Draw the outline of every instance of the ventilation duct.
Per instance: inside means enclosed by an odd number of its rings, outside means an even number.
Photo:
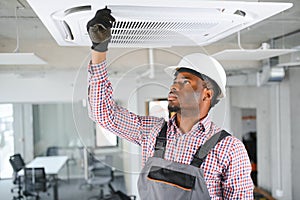
[[[278,67],[282,67],[286,68],[293,67],[300,67],[300,46],[299,46],[292,48],[298,51],[291,53],[291,54],[284,57],[281,57],[280,63],[275,66]]]
[[[280,82],[284,79],[285,75],[285,71],[284,68],[275,67],[271,67],[267,65],[265,65],[260,72],[248,72],[235,74],[231,75],[227,75],[227,83],[226,85],[230,87],[235,86],[257,86],[259,87],[268,84],[276,82]]]
[[[219,40],[289,8],[293,6],[291,3],[246,2],[231,1],[212,1],[190,0],[185,1],[179,0],[155,0],[151,1],[147,0],[104,0],[100,1],[92,0],[27,0],[30,5],[55,39],[60,46],[90,46],[91,44],[86,29],[86,24],[94,15],[97,10],[108,6],[112,11],[114,16],[117,20],[113,25],[111,47],[154,47],[187,46],[206,45]]]
[[[257,73],[257,86],[259,86],[263,85],[267,83],[274,82],[280,82],[284,79],[285,75],[285,70],[282,68],[278,68],[267,66],[263,66],[262,71]]]

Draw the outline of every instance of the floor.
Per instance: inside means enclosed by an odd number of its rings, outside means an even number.
[[[95,188],[97,187],[92,188],[85,183],[84,179],[72,179],[68,182],[67,180],[63,180],[59,182],[59,200],[84,200],[89,198],[90,197],[95,196],[99,196],[100,192],[100,188]],[[1,195],[0,199],[3,200],[9,200],[13,199],[13,195],[15,195],[10,192],[10,189],[14,186],[11,179],[8,179],[4,180],[0,180],[0,193]],[[117,176],[114,180],[112,184],[112,185],[115,190],[119,190],[123,192],[126,192],[124,179],[123,176]],[[52,200],[53,198],[52,192],[53,192],[52,188],[49,188],[47,193],[42,193],[40,194],[41,200]],[[108,188],[104,188],[104,192],[105,194],[109,194],[109,192]]]

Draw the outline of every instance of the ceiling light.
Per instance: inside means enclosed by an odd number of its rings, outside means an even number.
[[[20,7],[16,6],[15,11],[16,29],[17,43],[16,47],[13,53],[0,53],[0,65],[43,65],[48,63],[46,62],[39,57],[37,56],[33,53],[19,53],[19,33],[18,20],[17,11],[20,9],[24,9],[25,7],[22,3],[18,1],[18,3],[22,6]]]
[[[0,65],[43,65],[48,63],[33,53],[0,53]]]
[[[218,52],[212,55],[216,59],[221,61],[222,60],[227,61],[225,60],[236,61],[256,61],[265,59],[290,53],[297,51],[296,49],[227,49],[220,52]]]
[[[227,49],[216,53],[212,55],[212,56],[218,60],[229,61],[257,61],[286,54],[294,52],[299,51],[298,49],[270,49],[270,44],[266,43],[262,43],[260,47],[256,49],[244,49],[241,44],[241,37],[240,32],[239,30],[237,34],[238,38],[238,44],[239,48],[237,49]]]

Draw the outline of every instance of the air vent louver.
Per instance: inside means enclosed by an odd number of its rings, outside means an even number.
[[[136,1],[130,0],[112,0],[108,1],[82,0],[28,0],[28,2],[48,29],[59,45],[66,46],[90,46],[91,44],[86,31],[86,24],[88,20],[92,18],[97,10],[106,6],[112,10],[113,14],[117,21],[113,25],[112,32],[113,36],[111,46],[118,47],[148,47],[187,46],[206,45],[216,41],[278,13],[291,7],[290,3],[243,2],[187,0],[188,1],[174,0],[153,1],[143,0]],[[43,6],[46,4],[50,6]]]

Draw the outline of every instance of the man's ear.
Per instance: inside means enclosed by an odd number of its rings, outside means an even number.
[[[203,101],[211,101],[213,96],[213,90],[206,88],[203,90]]]

